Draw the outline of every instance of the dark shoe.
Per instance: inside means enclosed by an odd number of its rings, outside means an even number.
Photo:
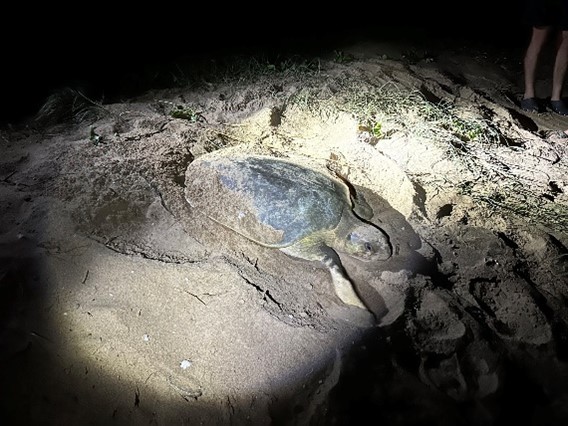
[[[540,112],[539,103],[537,99],[538,98],[527,98],[521,100],[521,109],[522,109],[527,112]]]
[[[556,113],[560,115],[567,116],[568,114],[568,108],[565,103],[561,100],[551,100],[550,103],[551,109]]]

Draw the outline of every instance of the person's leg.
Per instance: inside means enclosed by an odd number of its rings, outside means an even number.
[[[559,14],[560,16],[559,21],[560,29],[562,30],[559,35],[553,73],[553,86],[551,96],[551,108],[557,113],[563,115],[568,115],[568,107],[562,98],[563,87],[568,67],[568,0],[563,0],[557,4],[560,6]]]
[[[559,36],[553,72],[553,81],[550,105],[553,111],[562,115],[568,115],[568,107],[561,98],[563,89],[564,82],[568,66],[568,31],[562,31]]]
[[[556,101],[561,99],[566,72],[568,68],[568,31],[562,31],[557,49],[553,73],[553,84],[552,88],[551,101]]]
[[[550,28],[551,27],[533,27],[532,32],[531,39],[526,51],[524,58],[524,79],[525,89],[523,99],[530,99],[535,98],[535,84],[538,61],[542,48],[546,41]]]

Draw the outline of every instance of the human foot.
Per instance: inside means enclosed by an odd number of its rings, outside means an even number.
[[[531,97],[533,98],[525,98],[521,100],[521,109],[528,112],[538,112],[540,111],[539,104],[537,98]]]
[[[550,103],[551,109],[556,113],[560,115],[567,116],[568,114],[568,108],[564,102],[563,100],[551,100]]]

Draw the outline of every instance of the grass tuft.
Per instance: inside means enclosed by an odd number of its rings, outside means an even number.
[[[101,104],[88,98],[81,91],[67,87],[55,92],[48,97],[36,115],[35,120],[38,124],[45,125],[54,125],[70,121],[79,122],[94,122],[109,113]]]

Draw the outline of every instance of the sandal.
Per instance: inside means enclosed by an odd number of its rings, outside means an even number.
[[[568,114],[568,108],[565,103],[561,100],[551,100],[550,103],[551,109],[556,113],[560,115],[567,116]]]
[[[540,112],[539,104],[537,98],[532,97],[534,98],[526,98],[521,100],[521,109],[527,112]]]

